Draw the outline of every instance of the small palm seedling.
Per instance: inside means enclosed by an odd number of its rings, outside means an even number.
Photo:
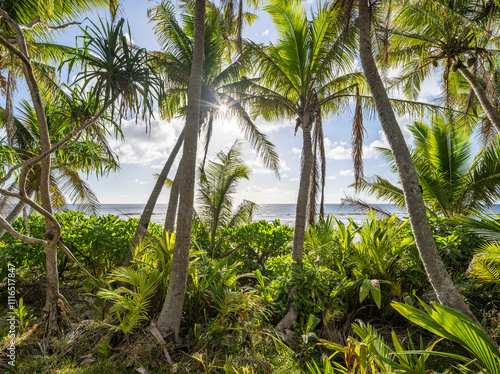
[[[20,334],[24,333],[24,332],[27,327],[29,323],[28,314],[28,310],[27,306],[24,305],[23,300],[24,299],[20,298],[17,304],[17,308],[14,309],[15,316],[20,328]]]
[[[120,267],[113,271],[110,279],[108,285],[114,282],[121,282],[130,285],[131,289],[126,288],[122,286],[114,290],[108,289],[102,289],[98,293],[99,296],[114,303],[109,311],[114,314],[119,321],[119,325],[111,327],[113,330],[123,332],[128,339],[129,334],[140,325],[141,322],[148,319],[147,314],[150,304],[151,297],[160,279],[160,275],[156,269],[151,272],[129,268]]]

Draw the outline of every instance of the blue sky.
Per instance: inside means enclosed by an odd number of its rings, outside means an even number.
[[[110,143],[120,159],[121,170],[98,180],[91,177],[88,181],[101,203],[124,204],[146,202],[155,182],[153,174],[159,172],[170,152],[183,125],[182,119],[178,119],[168,122],[157,116],[151,122],[151,133],[146,133],[146,124],[134,120],[123,121],[124,141],[111,140]],[[275,145],[282,161],[281,179],[277,179],[272,172],[264,167],[256,157],[255,152],[246,144],[244,148],[244,159],[253,171],[249,180],[241,183],[236,196],[236,200],[248,199],[260,204],[273,203],[295,203],[300,171],[300,152],[302,140],[300,132],[294,137],[294,123],[287,121],[268,122],[257,118],[256,123]],[[323,122],[326,140],[327,170],[326,203],[338,203],[345,194],[353,195],[353,190],[347,187],[353,182],[352,162],[350,152],[352,112],[348,112],[341,116],[330,118]],[[137,45],[150,49],[158,49],[158,45],[147,17],[147,8],[155,2],[137,1],[130,0],[123,3],[122,16],[127,19],[130,25],[132,39]],[[364,154],[365,176],[380,174],[396,182],[396,177],[388,173],[387,165],[377,155],[374,147],[387,146],[378,121],[365,119],[366,134]],[[208,155],[213,155],[221,149],[228,148],[237,139],[244,139],[236,121],[229,119],[217,122]],[[259,19],[250,27],[245,30],[244,36],[258,42],[268,42],[274,40],[275,32],[268,16],[263,11],[257,11]],[[430,100],[438,94],[439,84],[437,77],[424,82],[421,95],[421,100]],[[74,37],[79,33],[76,26],[57,39],[62,44],[75,45]],[[400,123],[408,142],[411,143],[411,137],[405,126],[408,122],[408,118],[400,118]],[[168,195],[165,191],[158,203],[166,203]],[[19,86],[19,96],[23,95],[24,86]],[[98,14],[94,14],[89,17],[95,21]],[[361,196],[369,201],[375,201],[371,197]],[[107,11],[97,13],[107,17]]]

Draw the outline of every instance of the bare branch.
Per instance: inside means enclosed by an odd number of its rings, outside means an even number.
[[[52,214],[36,203],[32,200],[25,196],[11,191],[0,188],[0,194],[8,196],[14,197],[24,202],[31,207],[36,211],[46,218],[48,218],[53,224],[56,231],[60,236],[61,229],[60,225]]]
[[[29,237],[22,234],[16,231],[4,218],[0,217],[0,227],[4,228],[6,231],[14,237],[23,241],[30,244],[39,245],[45,246],[47,243],[46,241],[41,239]]]
[[[41,20],[40,16],[38,16],[35,20],[26,25],[20,24],[19,25],[20,29],[23,30],[28,30],[33,29],[36,25],[41,25],[46,29],[50,31],[54,31],[56,30],[65,28],[74,25],[79,25],[82,23],[80,22],[72,22],[68,23],[58,26],[50,26]]]
[[[25,63],[28,64],[30,63],[29,59],[21,52],[16,48],[14,46],[12,42],[12,39],[8,40],[0,35],[0,43],[3,45],[10,51]]]

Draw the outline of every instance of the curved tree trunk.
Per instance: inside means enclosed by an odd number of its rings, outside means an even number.
[[[295,262],[302,261],[303,257],[304,240],[307,215],[307,209],[309,194],[309,190],[311,183],[311,176],[313,164],[313,158],[311,138],[311,130],[307,125],[302,128],[303,138],[302,160],[299,187],[296,208],[296,213],[292,252],[292,260]],[[276,331],[283,331],[290,328],[297,318],[299,313],[293,305],[293,300],[297,292],[295,288],[291,288],[289,294],[289,309],[287,313],[276,327]]]
[[[19,201],[15,207],[11,210],[5,219],[11,226],[13,222],[14,222],[21,213],[26,205],[26,203]],[[0,228],[0,238],[4,235],[6,231],[4,228]]]
[[[156,182],[141,216],[131,244],[133,246],[129,250],[124,261],[123,266],[126,267],[130,266],[133,256],[133,249],[144,237],[150,223],[151,217],[160,194],[161,194],[164,184],[181,146],[184,140],[184,129],[180,135]]]
[[[189,254],[194,203],[196,160],[199,120],[202,75],[203,71],[205,23],[205,0],[196,0],[194,12],[194,44],[193,57],[188,92],[188,104],[186,116],[185,138],[181,163],[179,207],[180,206],[178,217],[177,232],[172,261],[169,284],[166,298],[157,325],[159,331],[164,337],[169,331],[173,332],[176,340],[178,341],[184,301],[189,263]]]
[[[451,279],[438,253],[426,212],[418,179],[410,154],[401,130],[395,116],[372,54],[368,0],[359,0],[359,20],[360,38],[359,43],[361,64],[375,102],[379,119],[392,151],[397,167],[404,194],[409,217],[417,248],[430,282],[440,303],[453,308],[468,316],[477,322],[477,320],[464,301]]]
[[[500,131],[500,116],[488,98],[486,93],[475,77],[460,60],[456,60],[455,62],[457,69],[468,82],[473,90],[489,120],[494,126],[499,133]]]
[[[174,232],[178,203],[179,198],[180,186],[180,175],[181,167],[180,165],[178,170],[174,179],[170,193],[165,220],[164,227],[164,234],[168,233],[170,234]]]

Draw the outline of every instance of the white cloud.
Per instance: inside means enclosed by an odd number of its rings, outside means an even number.
[[[353,170],[349,170],[351,169],[347,170],[340,170],[338,173],[338,175],[343,176],[353,176],[354,174]]]
[[[265,30],[265,31],[261,33],[262,38],[264,36],[268,36],[270,34],[270,30],[268,29]]]
[[[281,120],[277,121],[266,121],[260,118],[255,121],[256,126],[258,127],[260,131],[264,132],[266,134],[270,134],[270,133],[279,131],[286,128],[292,128],[296,125],[294,121]]]
[[[175,120],[170,123],[162,120],[154,119],[151,120],[151,128],[143,121],[135,122],[135,119],[122,121],[122,130],[124,134],[125,140],[123,141],[118,140],[114,141],[110,140],[111,147],[117,154],[121,164],[130,164],[149,165],[155,162],[163,163],[168,157],[177,140],[181,128]]]
[[[147,184],[150,182],[146,181],[140,181],[139,179],[135,179],[134,182],[141,185]]]
[[[260,159],[256,158],[248,161],[245,161],[245,164],[251,168],[252,172],[252,174],[274,174],[274,171],[264,165]],[[290,171],[291,170],[283,159],[280,159],[280,172],[286,171]]]
[[[327,176],[326,179],[329,180],[334,180],[338,178],[335,176]]]

